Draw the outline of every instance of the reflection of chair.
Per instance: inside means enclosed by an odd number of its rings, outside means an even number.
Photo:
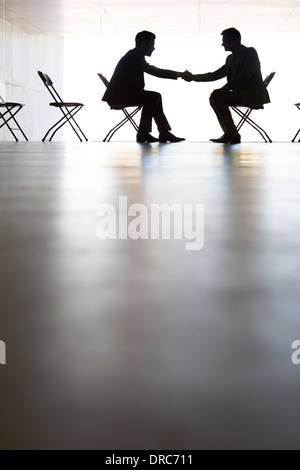
[[[292,140],[292,142],[296,142],[295,141],[300,131],[300,129],[299,129],[296,134]],[[300,103],[296,103],[295,105],[300,111]],[[300,142],[300,139],[297,141]]]
[[[104,141],[110,141],[115,132],[123,126],[126,122],[130,122],[134,128],[138,133],[138,129],[139,130],[137,125],[133,119],[133,116],[141,110],[142,106],[138,105],[133,111],[129,112],[126,108],[128,108],[131,106],[123,106],[117,99],[110,89],[108,80],[101,74],[99,72],[98,75],[111,95],[113,104],[109,103],[111,109],[116,110],[122,110],[125,116],[122,121],[117,124],[111,129],[103,140]]]
[[[237,127],[237,131],[239,131],[245,122],[246,122],[260,134],[263,138],[265,142],[269,142],[271,143],[272,141],[266,132],[250,118],[249,117],[253,110],[265,109],[263,105],[255,105],[251,107],[237,106],[231,106],[231,109],[237,113],[240,117],[241,118],[236,127]],[[273,78],[275,74],[275,72],[273,72],[267,76],[264,81],[265,86],[268,87],[269,84]],[[242,109],[246,109],[246,111],[242,111]]]
[[[72,102],[64,102],[55,88],[52,81],[48,75],[38,70],[38,74],[54,100],[54,102],[50,103],[50,106],[56,107],[60,109],[63,115],[63,117],[52,126],[47,132],[42,140],[45,141],[49,133],[53,131],[49,139],[51,141],[56,132],[61,128],[64,124],[69,123],[72,128],[79,139],[82,142],[83,139],[88,140],[76,121],[74,117],[82,108],[84,106],[82,103]]]
[[[6,125],[9,130],[14,137],[16,141],[19,141],[14,131],[18,131],[22,134],[26,141],[28,141],[28,139],[14,116],[21,110],[24,105],[20,103],[12,102],[5,102],[0,95],[0,129]],[[11,123],[11,126],[8,122],[12,120],[14,124]],[[11,127],[12,125],[17,127]]]

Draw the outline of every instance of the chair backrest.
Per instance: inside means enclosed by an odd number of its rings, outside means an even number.
[[[264,78],[264,83],[267,88],[269,84],[273,78],[275,74],[275,72],[273,72],[266,76],[265,80]]]
[[[109,82],[105,76],[100,73],[98,73],[99,78],[101,79],[105,86],[112,99],[113,100],[109,101],[109,106],[113,109],[122,109],[123,107],[110,88],[110,86]]]
[[[40,71],[38,71],[38,74],[46,87],[54,100],[55,100],[56,103],[62,103],[63,101],[61,97],[55,88],[52,81],[48,75]]]
[[[105,76],[100,73],[98,73],[98,75],[104,84],[108,89],[109,86],[109,82]]]
[[[38,74],[42,80],[45,86],[49,86],[53,85],[53,83],[49,76],[46,74],[40,71],[38,71]]]

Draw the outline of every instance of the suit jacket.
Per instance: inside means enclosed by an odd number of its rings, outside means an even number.
[[[229,91],[232,90],[240,92],[242,102],[247,106],[258,105],[271,102],[270,101],[269,95],[262,78],[259,58],[255,49],[251,47],[248,48],[242,45],[241,45],[235,54],[231,54],[227,57],[226,62],[222,67],[214,72],[203,74],[198,74],[194,76],[194,81],[205,82],[212,81],[227,77],[227,84],[221,88],[225,91]]]
[[[169,70],[157,68],[147,63],[144,56],[138,48],[134,48],[126,53],[120,60],[117,65],[110,81],[109,86],[112,92],[121,103],[127,103],[135,99],[139,92],[143,90],[145,85],[144,78],[144,72],[162,78],[177,79],[177,72]],[[115,102],[107,89],[102,99],[110,104]]]

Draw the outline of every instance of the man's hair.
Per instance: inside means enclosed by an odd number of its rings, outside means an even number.
[[[147,31],[141,31],[136,35],[135,40],[136,47],[139,47],[143,41],[147,43],[151,40],[156,38],[155,34],[151,32]]]
[[[241,42],[241,35],[239,31],[235,28],[231,27],[233,28],[224,29],[226,30],[222,31],[221,35],[226,36],[226,38],[236,40],[237,42]]]

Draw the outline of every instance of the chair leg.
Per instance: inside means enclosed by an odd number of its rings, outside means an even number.
[[[81,133],[86,141],[88,140],[84,134],[75,120],[74,117],[80,110],[83,106],[75,106],[77,107],[73,107],[70,111],[67,107],[67,111],[66,113],[62,107],[60,107],[60,108],[63,114],[63,116],[51,129],[56,127],[58,125],[57,124],[61,123],[54,131],[51,135],[49,141],[51,141],[56,132],[65,124],[68,122],[79,139],[81,143],[83,140],[80,135],[77,131],[81,132]],[[77,127],[77,130],[75,127],[72,123],[71,121],[73,121]]]
[[[140,111],[141,107],[139,107],[136,109],[131,113],[129,113],[124,107],[123,111],[127,118],[131,123],[137,132],[138,132],[139,128],[133,119],[132,119],[135,114],[139,111]]]
[[[244,123],[246,122],[259,133],[266,143],[267,142],[272,143],[272,141],[266,131],[256,124],[249,116],[253,109],[249,109],[244,113],[239,109],[235,107],[231,107],[241,118],[238,124],[237,125],[237,130],[239,131]]]
[[[3,121],[2,125],[0,127],[1,129],[5,124],[15,139],[16,142],[20,141],[19,140],[16,135],[13,131],[12,127],[7,123],[11,120],[13,120],[16,126],[16,130],[20,131],[27,142],[29,140],[28,139],[15,117],[16,114],[21,110],[23,106],[17,105],[10,106],[8,105],[6,106],[6,110],[4,113],[0,113],[0,117]],[[9,115],[8,119],[4,116]]]
[[[3,121],[3,122],[0,127],[1,128],[5,125],[13,136],[16,142],[20,141],[19,140],[16,135],[13,131],[13,129],[9,126],[8,122],[9,121],[5,119],[4,116],[7,113],[2,114],[1,112],[0,115],[0,119],[4,120]],[[10,117],[9,120],[11,119]]]
[[[85,135],[82,130],[79,126],[77,122],[74,118],[75,115],[79,112],[82,107],[83,106],[75,106],[71,109],[65,108],[68,110],[66,111],[60,107],[63,117],[59,120],[49,129],[45,135],[42,140],[44,142],[51,131],[53,131],[49,139],[50,142],[54,136],[59,129],[65,124],[68,122],[77,136],[81,142],[83,141],[82,136],[87,141],[88,141],[87,137]],[[75,126],[73,124],[74,122]],[[79,133],[80,131],[81,135]]]
[[[296,142],[295,141],[297,137],[300,132],[300,129],[299,129],[296,134],[292,140],[292,142]],[[297,141],[300,142],[300,139]]]
[[[103,142],[110,141],[113,136],[116,132],[118,130],[127,122],[130,122],[136,131],[138,132],[138,127],[135,121],[133,120],[133,116],[134,116],[140,111],[141,107],[142,106],[139,106],[130,113],[124,108],[122,108],[123,113],[125,114],[125,118],[124,118],[109,131],[103,140]]]
[[[15,123],[18,129],[21,133],[26,141],[28,141],[28,138],[27,137],[20,126],[17,121],[14,117],[13,115],[12,118],[12,119]],[[12,131],[11,128],[10,130]],[[18,139],[17,140],[18,142]]]
[[[259,126],[253,121],[249,118],[248,117],[247,121],[262,137],[266,143],[267,142],[272,143],[272,141],[268,134],[267,135],[266,131]]]
[[[249,117],[250,114],[252,110],[250,109],[249,109],[244,113],[243,113],[239,109],[235,110],[239,115],[241,118],[236,127],[237,127],[238,132],[239,131],[244,123],[246,122]]]
[[[110,141],[112,137],[118,129],[120,129],[128,120],[129,119],[125,118],[117,124],[111,129],[103,140],[104,142],[106,141]]]
[[[296,142],[295,141],[297,137],[300,132],[300,129],[299,129],[296,134],[292,140],[292,142]],[[296,103],[295,105],[300,111],[300,103]],[[300,142],[300,139],[297,141]]]

